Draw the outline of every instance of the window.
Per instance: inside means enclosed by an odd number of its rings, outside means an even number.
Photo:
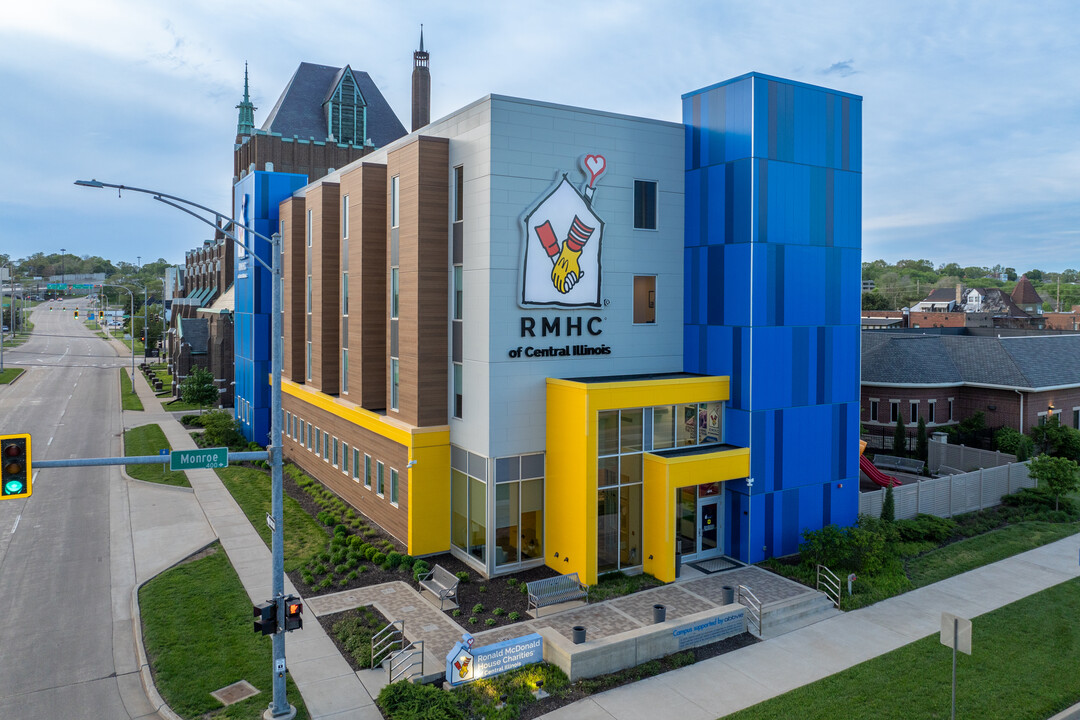
[[[355,482],[359,483],[360,471],[359,467],[360,465],[360,457],[359,450],[353,447],[352,456],[352,476]]]
[[[316,456],[320,456],[321,452],[322,444],[322,432],[317,426],[315,429],[315,444],[314,451]]]
[[[899,404],[900,404],[898,400],[890,400],[890,423],[896,423],[900,416]]]
[[[398,481],[399,475],[397,469],[391,469],[390,474],[390,500],[392,504],[397,505],[398,503]]]
[[[655,323],[655,304],[656,276],[634,276],[633,281],[633,323],[638,324],[648,324]]]
[[[399,268],[395,267],[391,267],[391,318],[397,318],[399,310]]]
[[[370,489],[372,485],[372,458],[366,454],[364,456],[364,484],[366,488]]]
[[[396,358],[391,358],[391,388],[390,405],[392,410],[398,410],[399,390],[399,360]]]
[[[928,400],[928,407],[927,420],[928,424],[932,424],[936,422],[936,400]]]
[[[332,443],[333,452],[332,459],[332,464],[337,467],[339,463],[339,443],[338,439],[334,436]]]
[[[312,237],[312,223],[313,211],[309,209],[307,212],[306,239],[308,248],[311,248],[313,243]]]
[[[349,235],[349,195],[345,194],[342,199],[342,233],[343,239],[348,239]]]
[[[463,296],[463,270],[461,265],[456,265],[453,269],[453,320],[462,320],[463,316],[463,308],[462,304]]]
[[[1073,408],[1073,429],[1080,429],[1080,408]]]
[[[952,422],[954,419],[954,411],[953,398],[949,398],[947,402],[948,402],[948,421]]]
[[[309,340],[306,344],[306,379],[311,382],[312,379],[312,344]]]
[[[913,424],[918,423],[920,402],[916,400],[912,400],[909,404],[910,404],[909,418],[909,424]]]
[[[342,442],[341,459],[341,466],[344,474],[348,475],[349,467],[349,448],[348,443]]]
[[[453,370],[454,396],[454,418],[462,418],[463,404],[463,395],[462,391],[463,375],[463,367],[462,363],[453,363]]]
[[[455,202],[454,209],[454,216],[453,218],[455,222],[463,220],[463,166],[458,166],[454,168],[454,198]]]
[[[305,423],[304,441],[301,445],[305,445],[310,451],[312,442],[311,436],[312,428],[310,423]]]
[[[307,298],[306,311],[309,315],[312,311],[312,279],[310,275],[307,278]]]
[[[343,316],[349,316],[349,275],[346,271],[342,276],[342,312]]]
[[[391,228],[399,226],[399,200],[400,176],[394,176],[391,180],[391,199],[390,203],[391,223]]]
[[[602,573],[641,565],[643,454],[646,436],[646,414],[655,419],[654,413],[647,413],[641,408],[598,412],[598,465],[597,482],[599,486],[597,500],[597,571]],[[696,442],[701,407],[704,411],[706,404],[692,404],[687,406],[690,411],[687,417]]]
[[[341,392],[344,394],[348,394],[348,348],[342,350],[341,377]]]
[[[870,413],[869,422],[878,422],[879,404],[879,399],[870,399]]]
[[[381,461],[377,463],[377,478],[376,493],[381,496],[384,494],[384,465]]]
[[[328,462],[330,455],[330,436],[328,432],[323,432],[323,456]]]
[[[657,212],[657,183],[653,181],[635,180],[634,189],[634,229],[642,229],[655,230],[657,226],[656,218]]]
[[[290,437],[292,436],[292,417],[290,413],[286,413],[286,435]]]

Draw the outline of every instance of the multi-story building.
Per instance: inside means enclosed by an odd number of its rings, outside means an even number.
[[[284,239],[284,420],[285,454],[420,555],[449,550],[487,575],[543,564],[593,583],[603,571],[642,571],[673,580],[678,552],[688,561],[726,555],[745,562],[796,551],[801,530],[854,521],[857,507],[861,142],[861,100],[855,96],[752,73],[684,96],[682,124],[490,95],[295,191],[280,204],[277,220]]]

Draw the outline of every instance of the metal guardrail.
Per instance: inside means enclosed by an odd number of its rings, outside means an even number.
[[[827,567],[819,564],[817,570],[816,588],[827,595],[837,609],[841,608],[840,607],[841,587],[840,578]]]
[[[744,605],[747,609],[749,618],[749,624],[757,628],[757,637],[762,637],[762,603],[753,593],[749,588],[744,585],[739,585],[737,602]]]
[[[397,620],[390,623],[372,637],[371,644],[371,668],[379,667],[387,655],[396,650],[401,650],[405,646],[404,635],[404,620]]]
[[[390,656],[390,662],[387,667],[388,682],[392,683],[402,678],[410,680],[415,676],[415,668],[419,665],[421,678],[424,674],[424,640],[417,640]]]

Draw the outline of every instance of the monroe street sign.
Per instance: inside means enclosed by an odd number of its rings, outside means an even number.
[[[175,450],[170,453],[170,470],[176,471],[183,470],[220,468],[228,467],[228,447],[210,448],[194,450]]]

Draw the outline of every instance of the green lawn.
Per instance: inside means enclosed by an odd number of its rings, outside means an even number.
[[[266,522],[266,515],[271,511],[271,479],[269,475],[257,469],[241,467],[229,467],[216,470],[224,484],[269,548],[271,543],[271,531]],[[314,555],[325,549],[329,538],[323,527],[294,500],[286,495],[283,508],[285,530],[284,563],[287,572],[303,567]]]
[[[192,404],[179,399],[174,402],[170,402],[165,398],[162,402],[163,409],[169,412],[180,411],[205,410],[210,410],[211,406],[204,406]]]
[[[270,637],[253,634],[252,605],[239,579],[220,545],[214,543],[206,556],[180,565],[156,577],[140,589],[139,598],[145,645],[157,688],[171,709],[188,720],[202,719],[212,713],[215,720],[257,718],[272,700],[271,651]],[[258,695],[225,708],[208,693],[245,679],[261,691]],[[291,678],[287,676],[287,700],[297,708],[297,718],[309,718],[302,698]]]
[[[135,347],[134,351],[136,355],[142,355],[144,352],[144,347],[142,341],[139,339],[135,339]],[[120,337],[116,337],[116,339],[124,344],[130,352],[132,340],[131,339]]]
[[[172,450],[160,426],[155,423],[126,430],[124,436],[125,456],[134,456],[157,455],[162,448]],[[190,487],[186,474],[182,472],[168,470],[163,464],[153,464],[149,465],[126,465],[126,472],[133,478],[141,480],[175,486]]]
[[[12,382],[24,372],[23,368],[9,367],[0,372],[0,384],[8,384]]]
[[[130,375],[125,369],[120,369],[121,398],[123,410],[142,411],[145,410],[141,401],[133,389]]]
[[[972,620],[972,656],[959,655],[957,674],[957,718],[1007,718],[1011,720],[1043,720],[1080,701],[1080,675],[1075,670],[1080,663],[1080,634],[1076,630],[1076,618],[1080,613],[1080,580],[1071,580]],[[724,717],[735,720],[869,718],[877,720],[915,720],[950,717],[952,651],[940,644],[936,634],[748,709]]]

